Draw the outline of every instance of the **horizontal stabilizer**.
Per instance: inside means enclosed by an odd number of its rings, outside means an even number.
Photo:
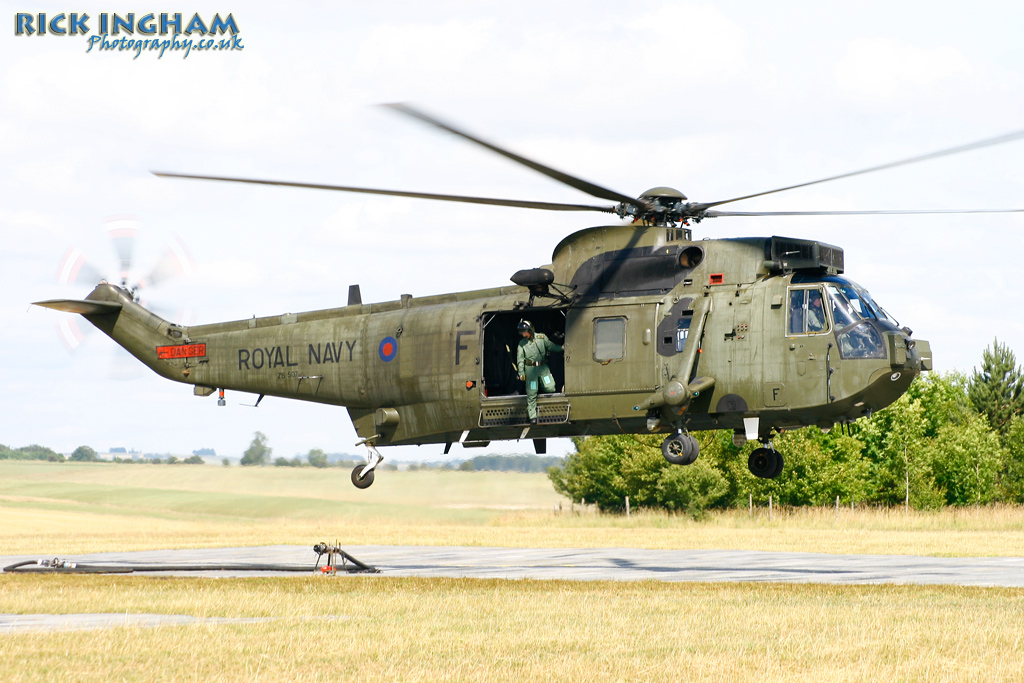
[[[121,310],[122,306],[120,302],[113,302],[93,300],[54,299],[38,302],[34,302],[34,305],[77,314],[88,315],[98,315],[115,313]]]

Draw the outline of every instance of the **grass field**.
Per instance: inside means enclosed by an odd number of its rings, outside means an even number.
[[[703,521],[657,513],[633,514],[630,518],[574,509],[554,492],[545,475],[448,471],[382,472],[373,487],[362,492],[351,486],[348,471],[339,469],[126,465],[0,461],[0,554],[63,554],[101,551],[312,543],[339,540],[344,544],[455,545],[522,547],[610,547],[731,549],[950,556],[1024,556],[1024,509],[1014,507],[949,509],[937,512],[840,508],[775,511],[772,520],[764,508],[716,513]]]
[[[807,681],[925,680],[929,681],[1020,680],[1024,675],[1024,590],[941,587],[622,583],[394,579],[367,577],[209,580],[79,576],[9,576],[0,581],[0,612],[62,613],[101,612],[185,614],[203,617],[254,617],[268,620],[254,623],[219,623],[77,632],[0,634],[0,677],[5,681],[150,681],[334,681],[338,680],[463,681]]]
[[[797,680],[1024,680],[1024,590],[917,586],[848,586],[405,579],[369,576],[232,579],[11,574],[0,576],[0,614],[127,613],[259,619],[255,621],[66,632],[0,633],[0,681],[76,680],[295,681],[376,680],[426,681]],[[573,547],[719,548],[954,555],[1024,555],[1024,511],[1018,508],[952,510],[935,513],[834,509],[777,512],[770,521],[764,509],[715,514],[703,522],[661,514],[614,516],[573,509],[556,495],[543,475],[448,472],[384,472],[369,491],[355,491],[343,470],[28,463],[0,461],[0,554],[61,555],[93,551],[341,541],[345,543]]]

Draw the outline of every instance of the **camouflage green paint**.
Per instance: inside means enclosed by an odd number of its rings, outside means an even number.
[[[697,376],[715,380],[710,388],[677,404],[652,409],[661,419],[660,430],[742,429],[744,417],[760,417],[760,434],[767,439],[774,430],[855,420],[896,400],[931,361],[929,345],[894,329],[885,333],[886,358],[841,358],[835,333],[787,335],[787,303],[790,289],[814,286],[793,283],[793,272],[772,261],[764,238],[689,241],[686,229],[622,225],[590,228],[566,237],[556,248],[550,266],[557,284],[587,276],[585,296],[570,303],[539,297],[530,309],[527,289],[513,286],[205,325],[178,327],[135,305],[127,291],[101,283],[85,301],[119,304],[84,316],[162,377],[194,385],[199,396],[218,388],[347,407],[359,436],[381,445],[456,442],[467,432],[470,442],[520,438],[524,430],[515,415],[525,415],[525,395],[487,396],[483,349],[486,315],[506,311],[527,317],[539,311],[565,312],[565,393],[538,397],[540,414],[556,416],[529,430],[531,438],[647,431],[647,412],[636,407],[674,381],[685,385]],[[621,337],[622,353],[613,358],[598,357],[596,326],[602,323]],[[673,345],[686,333],[675,325],[707,314],[702,334],[690,334],[680,350]],[[63,300],[41,304],[81,312],[83,303]],[[513,415],[503,424],[485,418],[485,413]],[[178,352],[157,347],[193,345]],[[619,345],[613,335],[600,343]],[[646,283],[644,272],[660,273]]]

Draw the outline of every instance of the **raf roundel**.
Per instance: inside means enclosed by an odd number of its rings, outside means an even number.
[[[398,348],[397,341],[394,337],[388,336],[381,341],[378,349],[379,357],[385,362],[389,362],[395,358]]]

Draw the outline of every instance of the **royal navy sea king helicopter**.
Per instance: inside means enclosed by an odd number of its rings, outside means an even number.
[[[662,453],[672,464],[691,465],[700,452],[692,431],[728,428],[739,446],[755,438],[762,445],[749,456],[749,470],[758,477],[775,478],[783,471],[783,456],[771,447],[773,436],[785,430],[849,424],[896,401],[918,374],[933,367],[929,342],[915,338],[845,273],[843,249],[817,241],[782,237],[693,239],[690,226],[709,218],[740,216],[998,212],[1002,210],[741,212],[716,210],[721,205],[1024,138],[1024,131],[827,178],[713,202],[692,202],[679,190],[658,186],[634,198],[529,160],[401,103],[388,107],[471,142],[611,204],[567,204],[173,173],[158,176],[311,188],[557,211],[595,211],[613,214],[626,222],[578,230],[556,245],[549,264],[516,271],[511,286],[363,304],[358,284],[351,286],[346,307],[184,327],[164,320],[138,304],[131,290],[102,281],[84,300],[48,300],[37,305],[80,314],[158,374],[192,386],[199,397],[231,390],[346,407],[368,459],[352,471],[352,482],[361,489],[372,485],[382,446],[418,444],[485,446],[492,441],[529,438],[544,453],[547,438],[624,433],[666,433]],[[537,399],[537,419],[531,423],[515,354],[523,321],[565,348],[547,358],[556,390]]]

